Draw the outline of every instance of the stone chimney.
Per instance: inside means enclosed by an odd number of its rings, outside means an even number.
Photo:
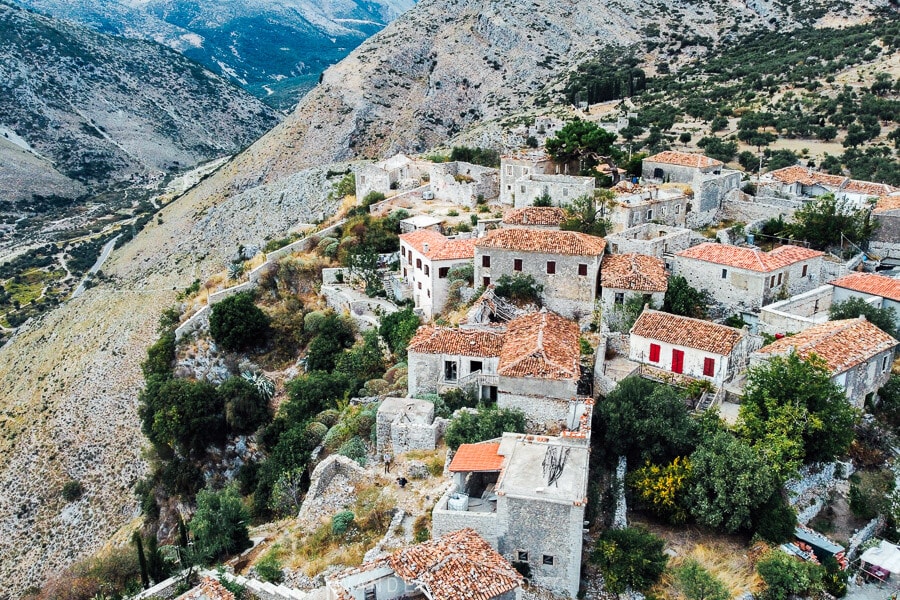
[[[427,255],[429,251],[429,244],[427,243],[423,243],[423,253]]]

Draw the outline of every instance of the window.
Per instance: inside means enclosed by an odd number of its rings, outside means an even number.
[[[416,259],[416,269],[421,269],[422,267],[422,263],[421,259]]]
[[[427,276],[429,276],[430,271],[429,270],[429,266],[426,264],[424,267],[424,274]]]
[[[802,272],[801,276],[804,277],[808,276],[807,275],[808,269],[808,265],[803,265],[802,268]]]
[[[882,364],[882,372],[886,372],[888,370],[889,366],[889,357],[890,356],[886,355],[883,357]]]
[[[406,277],[407,277],[407,270],[405,267],[403,270],[403,276]]]
[[[520,192],[524,194],[526,189],[524,185],[520,186]]]
[[[522,562],[528,562],[528,553],[529,552],[520,550],[518,551],[517,552],[517,561]]]
[[[483,276],[483,285],[484,287],[488,287],[489,286],[491,281],[490,277],[485,276],[484,278]]]
[[[709,377],[713,377],[715,369],[715,359],[711,358],[704,358],[703,375]]]
[[[441,278],[447,278],[448,276],[449,271],[449,267],[439,267],[438,273],[438,277]]]
[[[556,270],[556,262],[554,261],[547,261],[546,270],[547,274],[555,274]]]
[[[427,297],[430,298],[431,296],[430,290],[427,290]]]
[[[663,206],[660,208],[662,216],[665,216],[667,213],[667,207]]]
[[[680,374],[683,373],[684,359],[684,352],[680,350],[673,349],[672,354],[672,364],[671,368],[672,372]]]
[[[646,220],[648,221],[652,220],[653,214],[652,208],[651,210],[648,210],[646,214]]]
[[[445,361],[444,370],[444,376],[446,381],[457,381],[457,371],[458,367],[456,361]]]
[[[553,556],[544,554],[543,556],[542,554],[542,564],[545,565],[552,566],[556,563]]]
[[[781,286],[782,282],[783,273],[779,273],[777,277],[777,284]]]
[[[522,271],[523,266],[523,262],[522,259],[514,259],[514,262],[513,269],[518,272]]]
[[[474,373],[474,372],[483,370],[483,365],[482,361],[471,360],[469,366],[470,373]]]
[[[482,258],[482,267],[490,268],[491,264],[491,260],[489,255],[483,255]]]
[[[578,267],[578,275],[581,276],[587,276],[588,272],[588,268],[587,264],[579,264]]]
[[[660,345],[653,343],[650,344],[649,360],[652,362],[659,362],[660,358],[660,353],[661,349]]]
[[[403,246],[401,246],[401,256],[405,257],[406,255],[406,248]]]
[[[614,303],[619,305],[624,304],[624,292],[616,292],[614,298]]]
[[[568,197],[568,190],[569,189],[565,188],[563,190],[563,195],[564,197]]]
[[[773,274],[770,279],[770,283],[769,287],[772,288],[775,286],[775,277]]]
[[[420,289],[422,289],[422,283],[420,282],[417,283],[417,288]]]
[[[507,175],[512,175],[512,166],[508,165],[506,169]]]
[[[722,279],[726,279],[727,277],[727,269],[725,269],[723,268],[721,272],[721,277]]]
[[[676,204],[675,207],[675,214],[680,214],[680,208],[681,208],[680,204]]]

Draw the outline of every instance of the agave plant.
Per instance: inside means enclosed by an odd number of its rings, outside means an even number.
[[[261,372],[254,372],[246,371],[242,373],[242,378],[249,382],[255,386],[260,394],[267,400],[271,400],[274,395],[275,387],[274,382]]]
[[[240,262],[233,262],[228,265],[227,269],[227,273],[229,280],[235,281],[239,279],[243,274],[245,269],[244,263]]]

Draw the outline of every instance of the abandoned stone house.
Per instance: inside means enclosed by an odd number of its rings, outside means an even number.
[[[515,207],[519,208],[532,205],[543,196],[549,197],[553,206],[565,206],[570,204],[577,198],[584,196],[593,197],[595,186],[595,179],[590,177],[556,174],[540,174],[532,173],[518,178],[514,183],[514,196],[513,203]]]
[[[470,264],[474,256],[474,239],[456,239],[446,237],[431,229],[420,229],[400,236],[400,271],[401,279],[411,291],[415,306],[427,320],[444,310],[448,298],[450,283],[448,278],[449,270],[455,266]]]
[[[463,527],[431,540],[398,550],[387,556],[326,577],[326,600],[387,600],[421,598],[429,600],[458,600],[462,598],[476,598],[480,600],[513,600],[518,598],[523,579],[516,569],[471,528]]]
[[[411,398],[386,397],[380,402],[376,416],[376,450],[380,454],[390,450],[396,455],[413,450],[432,450],[437,447],[447,421],[441,418],[435,418],[433,402]]]
[[[690,229],[669,226],[652,223],[644,223],[606,236],[607,241],[610,252],[614,254],[625,253],[635,253],[663,259],[671,265],[674,254],[690,247],[692,234]]]
[[[568,438],[505,433],[499,442],[461,445],[448,466],[453,479],[450,489],[438,502],[432,512],[433,535],[438,535],[470,526],[510,561],[528,564],[534,583],[575,598],[579,590],[584,516],[587,499],[589,442]]]
[[[566,317],[580,321],[590,316],[594,308],[594,303],[599,294],[599,278],[601,262],[606,243],[604,239],[578,232],[509,228],[490,231],[475,242],[475,285],[487,286],[497,282],[502,275],[531,275],[537,284],[544,287],[540,295],[545,307]]]
[[[645,308],[630,330],[629,359],[644,366],[642,371],[664,379],[669,375],[709,381],[718,387],[731,380],[746,367],[751,342],[746,330],[741,330],[703,320],[680,316]]]
[[[687,213],[692,210],[692,199],[685,187],[679,184],[651,185],[641,185],[622,180],[611,189],[615,195],[608,208],[603,208],[603,215],[610,220],[612,232],[616,233],[643,224],[660,224],[672,226],[684,226]]]
[[[470,390],[501,408],[514,408],[522,411],[534,430],[544,430],[548,428],[574,430],[580,427],[579,420],[589,399],[579,394],[581,371],[579,342],[580,334],[577,324],[545,310],[512,319],[504,326],[482,326],[463,328],[422,326],[408,345],[408,374],[409,396],[416,396],[426,393],[438,393],[454,388]]]
[[[548,154],[542,150],[529,150],[507,155],[501,157],[500,176],[500,190],[499,199],[501,204],[512,206],[515,202],[515,184],[518,179],[533,174],[551,174],[556,172],[556,166]]]
[[[421,229],[431,229],[439,233],[442,231],[444,219],[429,215],[419,214],[401,220],[399,224],[401,233],[409,233]]]
[[[615,323],[617,314],[621,314],[623,306],[634,298],[639,298],[642,305],[647,304],[658,308],[662,306],[668,283],[668,275],[663,261],[655,257],[631,253],[625,254],[607,255],[603,257],[601,269],[601,317],[611,330],[619,331]]]
[[[518,228],[559,230],[561,225],[566,219],[566,213],[562,208],[556,207],[537,207],[531,206],[510,210],[505,214],[501,223],[501,228]]]
[[[758,194],[768,194],[797,199],[814,198],[831,192],[837,201],[847,203],[854,208],[864,208],[874,199],[896,193],[900,193],[900,189],[884,184],[852,179],[842,175],[834,175],[817,171],[811,168],[797,165],[768,172],[760,177]]]
[[[419,186],[424,175],[428,174],[432,163],[427,161],[413,159],[402,154],[398,154],[388,159],[375,163],[358,166],[355,172],[357,202],[361,201],[370,192],[379,192],[387,195],[392,190],[413,188]]]
[[[775,356],[795,353],[805,359],[815,355],[824,361],[826,367],[832,374],[832,380],[844,390],[850,402],[857,408],[862,408],[867,399],[872,399],[879,388],[885,384],[891,375],[891,369],[898,341],[860,316],[859,318],[824,322],[813,326],[792,336],[782,338],[758,350],[751,357],[751,366]]]
[[[678,253],[674,258],[673,271],[675,275],[683,276],[692,287],[707,291],[715,301],[733,313],[740,314],[747,323],[755,324],[760,308],[776,300],[780,296],[784,298],[815,288],[822,283],[822,268],[823,253],[798,246],[786,245],[767,252],[755,248],[734,246],[715,243],[703,243]]]
[[[900,192],[880,197],[872,211],[872,218],[877,227],[869,241],[869,251],[879,256],[884,264],[900,265]]]
[[[696,227],[706,225],[712,221],[725,199],[738,196],[743,175],[740,171],[726,169],[722,162],[700,154],[671,151],[665,151],[646,158],[642,162],[642,176],[645,180],[663,182],[676,182],[690,185],[692,192],[691,208],[686,211],[686,222],[689,227]]]
[[[498,169],[457,161],[458,162],[432,163],[429,169],[429,187],[435,199],[473,208],[480,201],[490,201],[495,199],[499,196],[500,186],[500,179]]]

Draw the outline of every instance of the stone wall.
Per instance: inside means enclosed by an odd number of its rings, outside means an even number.
[[[448,163],[435,163],[430,166],[430,189],[438,200],[447,201],[472,208],[476,205],[479,196],[486,200],[491,200],[499,197],[500,185],[499,170],[463,162],[450,162]],[[457,181],[456,176],[473,179],[471,181]]]
[[[450,490],[455,490],[455,485],[451,484],[447,492],[439,500],[432,511],[432,539],[469,527],[475,529],[492,547],[497,548],[499,539],[499,518],[498,513],[478,513],[466,511],[459,511],[449,510],[447,506]]]
[[[807,466],[802,469],[799,477],[788,481],[785,485],[788,496],[789,504],[797,510],[798,522],[805,525],[823,508],[830,492],[839,480],[848,478],[853,472],[853,463],[833,462]]]
[[[833,287],[827,284],[809,291],[763,307],[760,313],[759,331],[771,335],[778,333],[800,332],[814,325],[828,320],[828,312],[833,300]]]
[[[767,220],[771,218],[783,217],[787,221],[791,221],[800,203],[778,199],[769,199],[759,198],[749,201],[739,199],[735,197],[724,200],[716,216],[720,220],[731,220],[745,223],[760,220]],[[778,200],[778,205],[768,200]],[[786,206],[781,203],[790,203],[792,206]]]
[[[662,258],[663,254],[674,254],[691,247],[691,230],[647,223],[626,229],[607,238],[612,253],[637,253]]]
[[[326,494],[336,476],[342,475],[350,481],[359,481],[370,478],[368,474],[360,465],[350,458],[335,454],[329,456],[317,465],[311,476],[309,489],[299,512],[298,519],[303,520],[316,509],[317,500]]]
[[[738,171],[723,170],[720,174],[698,174],[691,183],[694,193],[694,210],[700,213],[708,213],[713,216],[725,200],[733,191],[738,191],[741,185],[742,173]]]
[[[870,251],[884,258],[900,259],[900,214],[875,213],[873,216],[878,226],[870,241],[869,247]]]
[[[593,196],[596,181],[591,177],[583,177],[567,175],[554,175],[532,174],[514,181],[515,193],[514,207],[523,207],[532,206],[536,199],[545,194],[549,195],[554,206],[563,206],[571,203],[580,196]]]
[[[176,341],[180,340],[184,336],[207,326],[210,309],[208,305],[203,307],[178,327],[175,329],[175,337]]]

